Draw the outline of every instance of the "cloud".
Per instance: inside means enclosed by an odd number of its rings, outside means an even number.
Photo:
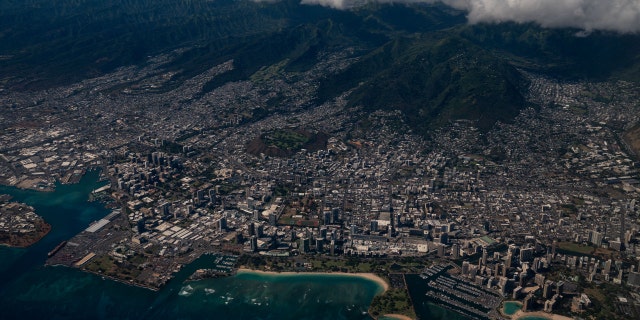
[[[342,0],[302,0],[301,2],[302,4],[313,5],[319,5],[336,9],[345,9],[351,7],[351,5],[344,2],[346,1]]]
[[[572,27],[589,31],[594,30],[606,30],[627,33],[640,31],[640,0],[467,0],[465,5],[457,1],[453,4],[458,8],[468,11],[468,19],[470,23],[487,22],[499,22],[512,21],[520,23],[527,22],[535,22],[544,27]],[[451,1],[445,0],[445,4]]]
[[[581,29],[586,31],[599,30],[614,31],[624,33],[640,33],[640,0],[397,0],[372,0],[380,2],[414,3],[419,2],[430,3],[441,2],[454,8],[466,11],[468,20],[471,24],[483,22],[496,23],[511,21],[520,23],[533,22],[545,27],[554,28],[568,27]],[[325,6],[338,9],[345,9],[354,6],[353,0],[302,0],[302,4],[312,4]]]

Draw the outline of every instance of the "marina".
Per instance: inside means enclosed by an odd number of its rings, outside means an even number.
[[[468,282],[467,280],[451,275],[448,272],[454,267],[450,265],[436,265],[426,269],[420,274],[407,274],[405,277],[410,295],[416,307],[416,312],[419,318],[424,317],[424,308],[419,308],[427,302],[431,302],[445,308],[461,314],[468,319],[488,319],[498,317],[496,310],[503,298],[495,292]]]
[[[239,256],[233,255],[229,255],[216,254],[212,255],[205,255],[206,258],[214,258],[212,267],[197,269],[186,281],[194,281],[212,278],[226,277],[234,275],[236,272],[236,264]]]

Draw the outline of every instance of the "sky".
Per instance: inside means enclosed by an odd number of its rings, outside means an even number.
[[[640,0],[372,0],[380,2],[412,3],[421,2],[429,3],[440,2],[455,8],[466,11],[468,22],[472,24],[484,22],[495,23],[511,21],[520,23],[533,22],[547,28],[561,28],[568,27],[581,29],[587,31],[600,30],[624,33],[640,33]],[[350,0],[302,0],[303,4],[321,5],[338,9],[347,9]]]

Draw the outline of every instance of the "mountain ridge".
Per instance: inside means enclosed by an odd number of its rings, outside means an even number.
[[[164,65],[164,69],[175,73],[172,81],[179,83],[225,61],[234,60],[233,69],[215,77],[204,86],[202,93],[207,93],[229,82],[249,80],[257,71],[277,65],[286,72],[305,72],[318,63],[317,56],[323,52],[335,52],[349,48],[357,48],[351,58],[358,60],[344,70],[324,75],[319,81],[314,102],[317,106],[348,92],[348,107],[361,106],[367,111],[400,109],[411,128],[422,133],[456,119],[474,120],[481,129],[488,130],[496,121],[509,122],[522,108],[530,106],[523,95],[527,82],[517,69],[570,79],[619,79],[640,82],[640,36],[595,32],[586,36],[573,29],[546,29],[533,24],[466,24],[464,13],[439,4],[389,4],[373,3],[350,10],[337,10],[316,6],[302,5],[292,0],[271,3],[244,1],[215,1],[193,0],[176,3],[168,0],[118,0],[109,4],[92,1],[64,0],[55,5],[41,0],[32,0],[24,3],[7,2],[0,5],[0,42],[5,44],[0,50],[0,85],[11,90],[50,88],[105,74],[123,66],[143,64],[147,57],[179,48],[187,48],[173,61]],[[90,16],[83,13],[100,12],[105,14]]]

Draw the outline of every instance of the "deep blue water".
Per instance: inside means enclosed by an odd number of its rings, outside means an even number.
[[[52,227],[51,232],[35,245],[25,249],[0,247],[0,318],[5,319],[369,319],[366,311],[372,299],[381,289],[376,283],[362,278],[315,275],[285,275],[242,274],[232,277],[186,283],[182,282],[196,269],[213,265],[212,256],[204,256],[184,268],[163,288],[157,292],[103,279],[98,276],[67,267],[45,267],[44,263],[48,252],[63,240],[68,240],[88,226],[90,222],[100,219],[110,212],[99,203],[91,203],[87,201],[89,193],[103,184],[96,181],[99,173],[94,171],[87,174],[77,185],[58,185],[55,192],[40,192],[0,186],[0,193],[12,194],[13,200],[30,204]]]

